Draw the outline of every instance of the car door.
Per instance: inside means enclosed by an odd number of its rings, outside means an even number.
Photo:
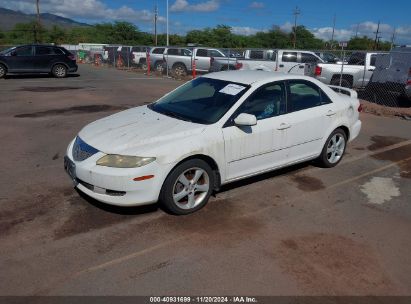
[[[32,63],[33,63],[34,70],[38,72],[50,72],[53,64],[58,61],[58,54],[53,50],[55,49],[51,46],[35,46],[35,54],[34,54]]]
[[[227,179],[232,180],[251,175],[281,166],[287,162],[285,149],[287,133],[287,127],[283,121],[283,116],[286,112],[286,91],[284,82],[276,82],[265,85],[258,89],[249,97],[246,100],[232,116],[223,128],[223,134],[225,145],[225,153],[227,172]],[[240,113],[245,113],[255,115],[257,119],[257,125],[244,127],[235,125],[234,120]]]
[[[280,61],[278,67],[278,71],[284,72],[287,73],[291,73],[295,74],[301,64],[298,63],[297,52],[291,52],[285,51],[283,52],[282,52]]]
[[[196,70],[205,72],[209,70],[210,64],[210,58],[207,49],[197,49],[196,51],[195,58],[196,66]]]
[[[33,70],[33,65],[32,61],[33,57],[33,47],[31,46],[22,46],[16,48],[9,53],[6,57],[7,57],[6,62],[7,63],[9,72],[32,72]]]
[[[324,137],[328,136],[327,132],[329,132],[337,113],[335,112],[333,104],[328,96],[315,84],[307,80],[290,80],[286,82],[288,95],[287,102],[288,114],[285,116],[286,122],[289,126],[287,139],[288,155],[288,159],[291,163],[314,157],[319,155],[322,149],[322,144]]]

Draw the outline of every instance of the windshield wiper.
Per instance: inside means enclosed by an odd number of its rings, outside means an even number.
[[[193,122],[191,120],[176,113],[171,111],[167,111],[161,110],[160,113],[165,115],[171,117],[185,121],[189,122]]]

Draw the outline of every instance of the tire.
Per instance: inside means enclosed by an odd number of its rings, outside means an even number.
[[[198,159],[191,159],[182,163],[173,169],[166,179],[161,190],[159,201],[163,208],[168,212],[175,215],[186,215],[197,211],[206,205],[214,189],[215,176],[213,171],[206,161]]]
[[[350,81],[344,78],[341,81],[341,87],[350,88],[352,88],[352,85]],[[336,86],[340,86],[340,78],[334,78],[331,82],[330,84]]]
[[[164,69],[163,66],[163,62],[156,62],[154,66],[155,71],[161,73],[162,73]]]
[[[347,136],[343,129],[338,128],[334,130],[328,138],[323,148],[320,156],[318,159],[319,163],[322,167],[329,168],[336,166],[342,159],[346,149],[347,143]]]
[[[172,73],[177,77],[183,77],[187,76],[187,70],[184,64],[178,63],[172,67]]]
[[[0,79],[5,77],[7,73],[7,71],[6,67],[2,64],[0,64]]]
[[[63,78],[67,76],[67,67],[65,65],[61,64],[57,64],[53,66],[52,71],[53,76],[57,78]]]

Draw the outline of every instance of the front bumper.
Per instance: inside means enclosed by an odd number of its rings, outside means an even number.
[[[87,195],[101,202],[113,205],[122,206],[132,206],[145,205],[157,202],[162,185],[170,169],[168,165],[162,166],[155,161],[145,166],[137,168],[115,168],[100,166],[96,165],[96,161],[104,155],[101,151],[82,161],[75,161],[72,156],[72,150],[74,142],[73,140],[68,147],[66,156],[75,166],[75,175],[74,180],[76,188]],[[148,175],[154,175],[153,178],[141,181],[133,181],[134,178]]]

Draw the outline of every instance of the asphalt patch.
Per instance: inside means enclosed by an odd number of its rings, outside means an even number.
[[[93,88],[91,87],[74,87],[64,86],[61,86],[57,87],[22,87],[21,89],[15,90],[17,91],[36,92],[57,92],[71,90],[76,90],[88,88]]]
[[[320,190],[325,188],[325,187],[323,183],[320,179],[306,175],[295,175],[291,176],[292,181],[296,183],[298,188],[299,189],[306,192],[311,192]]]
[[[122,106],[100,105],[87,105],[83,106],[75,106],[67,108],[60,109],[56,109],[32,113],[18,114],[13,117],[20,118],[35,118],[53,116],[63,115],[64,116],[88,113],[106,112],[111,111],[118,111],[128,109],[128,107]]]
[[[406,141],[407,139],[402,138],[393,136],[382,136],[376,135],[371,137],[371,140],[373,143],[367,147],[368,150],[373,151],[378,149],[383,148],[396,144]]]
[[[278,261],[285,272],[294,277],[302,289],[324,295],[341,295],[347,290],[356,295],[361,294],[370,294],[376,290],[389,294],[395,292],[394,286],[380,264],[372,249],[361,243],[349,238],[343,236],[330,234],[318,233],[284,239],[273,249],[275,251],[274,258]]]
[[[395,162],[400,162],[398,166],[400,170],[400,176],[403,178],[411,178],[411,160],[406,161],[401,163],[401,161],[411,157],[411,144],[409,144],[398,148],[375,154],[371,155],[372,158],[379,160]],[[394,137],[375,136],[371,139],[375,142],[367,148],[370,150],[388,146],[405,141],[407,140],[405,139]]]

